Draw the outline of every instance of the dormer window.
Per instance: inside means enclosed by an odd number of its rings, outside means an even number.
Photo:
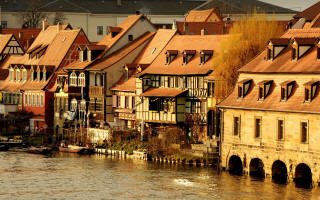
[[[310,81],[303,85],[305,85],[305,102],[311,102],[315,97],[317,93],[319,84],[319,81],[316,80]]]
[[[298,55],[298,49],[295,47],[293,47],[292,50],[292,60],[297,60],[298,56],[297,53]]]
[[[25,68],[22,68],[22,80],[23,82],[27,81],[27,72]]]
[[[78,86],[83,87],[85,87],[85,73],[83,72],[79,74],[78,82]]]
[[[315,38],[294,38],[292,44],[292,60],[298,60],[300,58],[310,50],[314,44],[315,44],[316,40]]]
[[[178,52],[177,50],[167,50],[166,55],[166,64],[168,65],[173,61],[176,56],[177,56]]]
[[[108,27],[110,34],[111,32],[111,37],[113,38],[119,34],[121,30],[121,28],[119,27],[114,27],[110,26]]]
[[[259,100],[263,100],[270,94],[273,81],[271,80],[267,80],[263,81],[259,83],[258,82],[259,90]]]
[[[200,53],[200,65],[203,65],[205,63],[211,58],[213,54],[213,50],[202,50]]]
[[[47,78],[46,69],[44,65],[43,69],[42,74],[43,72],[43,81],[45,82]]]
[[[14,80],[14,71],[11,67],[9,70],[9,80],[12,81]]]
[[[270,40],[267,47],[267,60],[272,60],[276,58],[282,51],[283,50],[289,45],[290,41],[290,39],[288,38],[272,38],[274,39],[270,39]]]
[[[16,68],[15,72],[16,70],[16,81],[20,81],[21,79],[20,73],[20,69]]]
[[[196,53],[196,50],[186,50],[184,51],[183,52],[183,64],[186,65],[192,58]]]
[[[240,81],[238,84],[238,98],[244,98],[248,93],[250,89],[252,83],[252,79],[247,79]]]
[[[295,84],[295,81],[286,81],[282,83],[281,84],[281,101],[285,101],[289,99],[292,95]]]
[[[133,35],[131,34],[129,35],[128,36],[128,41],[133,41]]]
[[[77,76],[75,72],[73,71],[70,75],[70,86],[77,86]]]

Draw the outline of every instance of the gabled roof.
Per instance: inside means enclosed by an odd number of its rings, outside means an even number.
[[[25,49],[29,47],[41,31],[41,29],[36,29],[18,28],[3,28],[1,31],[2,34],[14,34],[16,38]]]
[[[123,47],[115,52],[104,58],[99,60],[97,60],[89,66],[86,68],[89,70],[103,70],[111,66],[119,61],[129,54],[134,50],[147,42],[151,40],[151,38],[156,34],[153,32],[148,32],[138,38],[132,42]]]
[[[218,13],[215,9],[211,8],[212,9],[204,10],[190,10],[188,14],[185,19],[185,22],[209,22],[208,20],[212,15],[216,15],[218,19],[218,21],[223,21],[219,14]]]
[[[313,47],[306,52],[303,56],[296,61],[292,61],[291,49],[291,45],[289,45],[278,55],[276,59],[269,61],[265,59],[266,54],[266,50],[264,51],[251,61],[240,69],[239,72],[254,73],[320,73],[320,61],[316,59],[317,57],[317,49],[314,45],[320,36],[320,28],[312,28],[308,29],[290,29],[279,39],[282,40],[291,39],[291,41],[296,41],[300,45],[312,45]]]
[[[275,14],[293,14],[298,12],[292,10],[274,5],[257,0],[230,0],[226,1],[222,0],[209,0],[198,7],[195,9],[200,10],[202,10],[214,8],[221,14],[219,15],[226,14],[243,14],[252,13],[256,8],[258,12],[259,12]]]
[[[297,19],[302,18],[306,19],[307,21],[311,21],[316,18],[316,17],[320,12],[320,2],[318,2],[306,9],[301,12],[297,13],[293,18]]]
[[[320,28],[320,12],[314,19],[311,23],[310,26],[312,28]]]
[[[1,54],[3,50],[4,50],[8,43],[11,39],[13,36],[13,34],[1,34],[0,37],[0,52]]]
[[[176,30],[166,29],[158,29],[156,33],[150,42],[144,50],[142,51],[134,62],[134,63],[141,64],[149,64],[153,62],[153,61],[165,47],[168,43],[174,36],[177,33]]]
[[[113,38],[111,33],[110,33],[103,38],[103,39],[96,44],[100,45],[106,45],[108,48],[109,49],[127,32],[137,21],[143,18],[144,19],[145,19],[145,15],[144,17],[141,13],[140,15],[133,15],[129,16],[116,27],[121,28],[121,31],[114,37]]]
[[[185,75],[204,75],[209,73],[213,70],[212,57],[202,65],[200,65],[200,50],[212,50],[216,53],[219,53],[220,49],[220,44],[223,39],[229,37],[226,35],[203,35],[205,36],[197,35],[175,35],[168,44],[154,61],[147,69],[142,72],[142,75],[148,74]],[[182,52],[189,49],[196,50],[196,54],[192,58],[187,64],[183,65]],[[178,55],[174,59],[168,66],[166,63],[166,54],[167,50],[178,50]]]
[[[22,56],[10,56],[9,60],[5,61],[6,65],[11,64],[37,65],[52,65],[58,67],[61,63],[75,40],[78,35],[82,30],[81,29],[73,30],[64,30],[69,29],[68,25],[55,25],[53,26],[48,26],[45,30],[40,32],[40,33],[31,46],[27,51],[27,53]],[[38,60],[35,55],[32,59],[29,59],[28,53],[33,53],[40,49],[45,50],[45,52]],[[60,27],[58,31],[58,26]]]

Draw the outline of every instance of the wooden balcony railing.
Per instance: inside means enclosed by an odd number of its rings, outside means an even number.
[[[102,96],[104,95],[103,91],[104,87],[102,86],[90,86],[89,89],[89,96]]]
[[[203,113],[186,113],[186,122],[189,124],[205,124],[207,121],[207,115]]]

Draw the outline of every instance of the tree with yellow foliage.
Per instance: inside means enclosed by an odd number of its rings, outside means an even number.
[[[238,76],[238,69],[244,65],[261,52],[265,47],[270,38],[279,37],[285,30],[284,25],[279,23],[279,22],[267,20],[265,14],[256,13],[246,16],[243,20],[234,23],[229,32],[229,36],[221,42],[221,53],[216,56],[214,60],[214,73],[216,81],[215,88],[215,95],[218,101],[227,96],[233,89],[236,83]]]

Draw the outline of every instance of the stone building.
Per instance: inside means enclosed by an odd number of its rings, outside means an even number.
[[[320,118],[319,76],[320,70],[320,28],[310,28],[308,29],[290,29],[280,38],[271,39],[263,52],[239,70],[240,74],[237,84],[232,93],[218,105],[222,114],[221,155],[221,166],[233,173],[240,174],[244,173],[261,177],[270,176],[276,181],[286,182],[294,180],[297,185],[307,187],[320,181],[320,150],[319,146],[320,136],[319,124]]]

